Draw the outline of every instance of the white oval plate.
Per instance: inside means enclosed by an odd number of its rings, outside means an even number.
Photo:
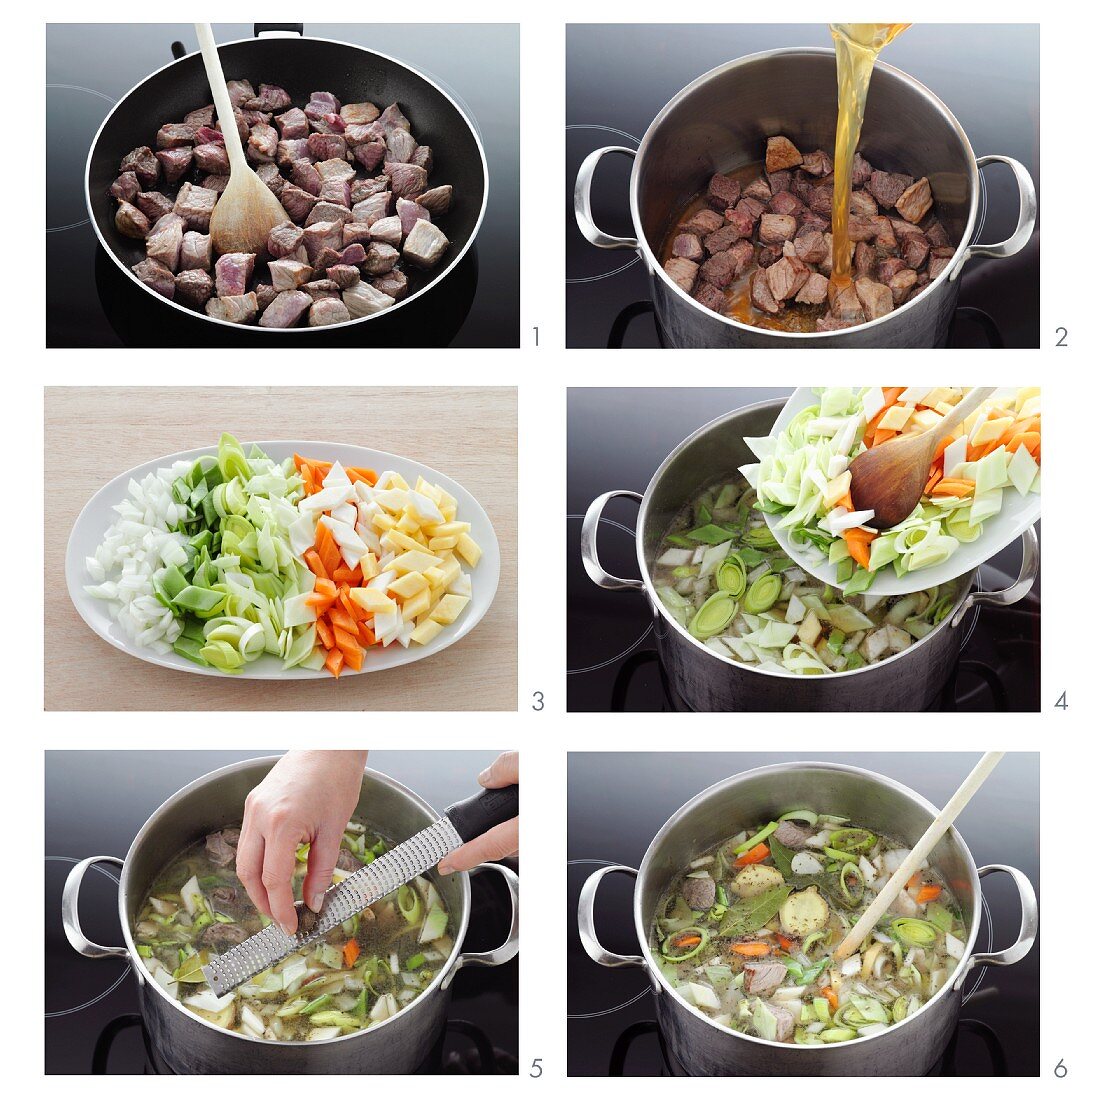
[[[378,473],[391,468],[411,482],[419,475],[442,487],[459,501],[458,517],[471,523],[471,535],[483,550],[477,568],[468,571],[472,582],[472,598],[460,617],[428,644],[405,647],[398,643],[369,647],[360,673],[344,668],[342,678],[411,664],[449,647],[470,632],[486,614],[496,594],[500,575],[500,553],[496,534],[484,509],[468,491],[452,479],[416,461],[365,447],[306,440],[256,441],[263,451],[278,461],[295,453],[320,459],[375,469]],[[115,477],[92,497],[82,510],[73,527],[66,549],[65,572],[69,595],[81,617],[95,633],[120,651],[153,664],[190,673],[223,677],[230,675],[195,663],[173,652],[161,655],[133,643],[107,614],[106,603],[87,594],[83,585],[93,583],[85,570],[85,558],[93,555],[116,516],[112,506],[126,499],[128,482],[180,460],[190,461],[218,450],[215,444],[155,459]],[[233,675],[249,679],[280,680],[316,678],[334,679],[324,670],[282,669],[280,659],[266,653]],[[244,440],[245,450],[254,441]]]
[[[870,594],[888,596],[920,591],[963,576],[994,556],[1019,537],[1041,517],[1041,498],[1039,493],[1030,493],[1023,498],[1015,491],[1006,490],[1001,511],[984,523],[982,533],[974,543],[961,543],[959,549],[946,561],[938,565],[909,573],[900,579],[890,567],[882,570],[868,590]],[[805,570],[820,580],[837,588],[843,587],[836,581],[836,568],[825,560],[814,562],[805,560],[788,543],[788,529],[777,529],[769,518],[768,524],[783,551]],[[790,397],[774,423],[771,434],[776,437],[800,411],[819,402],[812,388],[797,388]]]

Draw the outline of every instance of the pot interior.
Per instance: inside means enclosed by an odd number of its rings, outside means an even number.
[[[713,172],[730,173],[763,159],[767,137],[783,134],[803,152],[834,149],[838,105],[835,50],[777,50],[735,61],[696,80],[662,111],[645,136],[635,175],[636,207],[642,231],[654,255],[659,255],[668,235],[688,201],[705,189]],[[859,149],[875,168],[929,178],[939,217],[953,242],[962,242],[971,218],[977,169],[965,134],[941,101],[905,74],[880,62],[872,75]]]
[[[927,829],[939,810],[912,792],[879,775],[834,764],[808,762],[776,765],[758,769],[719,783],[696,796],[664,825],[650,846],[642,862],[635,901],[643,950],[648,954],[647,937],[659,900],[673,878],[697,855],[754,824],[771,820],[792,809],[804,809],[848,817],[857,825],[872,829],[911,847]],[[945,877],[961,909],[970,945],[976,941],[980,892],[973,858],[957,832],[951,828],[936,846],[929,860]]]

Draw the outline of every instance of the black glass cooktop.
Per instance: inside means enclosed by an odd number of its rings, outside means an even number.
[[[664,104],[695,78],[725,62],[755,52],[789,46],[831,47],[825,24],[805,25],[724,24],[716,25],[570,25],[567,30],[566,161],[568,210],[566,215],[567,347],[666,347],[651,309],[647,272],[632,252],[597,250],[582,237],[572,213],[573,186],[581,161],[596,148],[619,145],[634,149]],[[1025,164],[1039,187],[1039,33],[1037,25],[917,25],[885,49],[884,60],[924,83],[946,103],[963,126],[976,153],[1008,155]],[[1021,253],[1008,259],[970,260],[962,277],[957,311],[948,335],[948,347],[1039,347],[1039,230]],[[593,193],[594,218],[601,229],[614,235],[633,235],[629,203],[630,158],[606,156],[597,168]],[[1018,193],[1008,169],[996,166],[985,170],[985,210],[979,242],[1007,239],[1016,224]]]
[[[582,565],[580,547],[581,522],[591,501],[607,490],[626,489],[642,492],[664,457],[699,426],[730,410],[792,392],[772,389],[580,389],[568,390],[567,584],[567,704],[569,711],[666,711],[687,709],[669,683],[656,650],[651,612],[643,594],[633,590],[603,590],[592,583]],[[959,662],[937,696],[933,708],[948,711],[1039,711],[1041,706],[1040,653],[1040,577],[1023,601],[1008,607],[979,606],[960,628],[965,633]],[[601,523],[598,540],[601,563],[618,577],[637,577],[634,525],[637,504],[624,500],[611,503]],[[980,568],[977,582],[981,590],[1001,591],[1016,579],[1021,563],[1020,543],[1015,543]]]
[[[687,1066],[672,1055],[657,1025],[650,983],[640,969],[606,969],[590,961],[577,935],[576,905],[584,881],[598,869],[614,862],[638,869],[647,847],[663,823],[683,804],[711,784],[752,768],[794,759],[815,759],[866,767],[907,785],[938,805],[943,804],[975,764],[975,755],[882,753],[849,755],[820,751],[798,757],[742,753],[570,753],[568,772],[568,1071],[571,1076],[687,1076]],[[1029,955],[1013,966],[975,969],[968,976],[957,1032],[930,1072],[937,1076],[1039,1075],[1039,947],[1034,945]],[[1038,886],[1039,848],[1039,755],[1028,753],[1007,755],[960,822],[960,831],[979,867],[995,862],[1018,867]],[[617,874],[605,876],[597,893],[596,928],[603,947],[621,954],[638,954],[633,915],[633,877]],[[1000,950],[1014,941],[1020,925],[1020,910],[1013,884],[998,873],[984,881],[985,908],[976,951]]]
[[[84,857],[107,854],[124,857],[135,834],[161,802],[192,779],[236,760],[273,753],[163,752],[50,752],[46,757],[45,888],[45,1072],[52,1074],[171,1074],[143,1027],[134,977],[126,960],[113,958],[88,959],[76,953],[65,938],[60,917],[62,889],[70,869]],[[518,958],[498,968],[464,967],[453,980],[449,1016],[443,1033],[417,1073],[515,1074],[518,1033],[518,962]],[[473,789],[475,775],[497,755],[489,753],[430,753],[376,753],[370,759],[370,765],[407,783],[432,805],[448,805]],[[83,931],[91,940],[106,945],[121,945],[117,899],[119,867],[99,863],[85,876],[81,890],[80,914]],[[464,950],[487,951],[503,943],[509,927],[510,910],[507,891],[499,876],[486,872],[473,877],[471,913]]]
[[[161,303],[133,284],[103,251],[90,224],[84,198],[84,166],[94,134],[115,103],[146,76],[172,60],[172,43],[181,42],[188,53],[197,48],[192,24],[50,24],[47,33],[47,119],[46,344],[51,347],[186,346],[273,346],[269,340],[246,329],[210,325]],[[432,78],[462,107],[478,131],[488,159],[490,186],[486,214],[473,247],[432,293],[368,324],[306,335],[306,346],[514,347],[519,345],[518,128],[518,29],[514,24],[409,25],[381,24],[305,24],[306,35],[353,43],[401,59]],[[215,33],[222,42],[250,37],[254,25],[215,24]]]

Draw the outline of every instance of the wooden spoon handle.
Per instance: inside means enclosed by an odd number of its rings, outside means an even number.
[[[985,753],[971,772],[857,922],[833,954],[835,961],[843,961],[854,953],[916,871],[1004,755],[1000,752]]]
[[[221,128],[224,135],[226,148],[232,173],[248,168],[235,120],[234,110],[230,100],[222,67],[210,23],[195,23],[197,38]]]
[[[989,386],[974,388],[948,413],[931,430],[935,438],[941,438],[948,434],[948,429],[954,425],[961,422],[984,401],[994,393],[997,387]]]

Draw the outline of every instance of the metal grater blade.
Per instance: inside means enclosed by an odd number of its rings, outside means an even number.
[[[442,857],[462,845],[463,841],[449,819],[445,817],[380,856],[327,891],[322,912],[314,929],[307,936],[287,936],[277,924],[272,924],[221,955],[213,957],[202,972],[212,991],[221,996],[298,950],[324,937],[337,926],[362,910],[438,864]]]

